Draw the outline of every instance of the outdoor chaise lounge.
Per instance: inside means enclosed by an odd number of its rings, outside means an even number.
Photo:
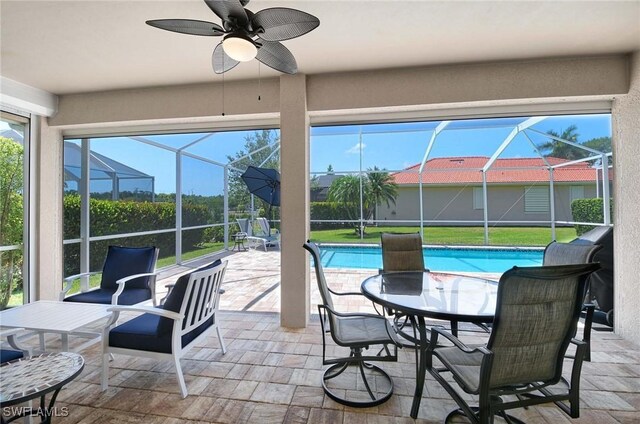
[[[250,246],[260,244],[266,252],[268,246],[275,246],[280,247],[280,237],[279,233],[272,235],[268,221],[264,218],[257,218],[256,222],[259,227],[257,231],[254,228],[252,221],[246,218],[238,219],[237,220],[241,233],[246,234],[246,239]]]

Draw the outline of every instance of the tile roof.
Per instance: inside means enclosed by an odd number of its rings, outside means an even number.
[[[436,158],[428,160],[425,166],[422,178],[423,184],[469,184],[482,183],[482,176],[480,169],[487,163],[489,157],[452,157]],[[510,158],[506,159],[497,159],[487,173],[487,183],[520,183],[549,182],[549,173],[544,162],[541,158]],[[595,171],[587,161],[555,169],[554,174],[554,182],[595,182]],[[418,170],[420,165],[416,164],[402,171],[390,174],[397,185],[419,184]],[[550,157],[546,160],[553,165],[568,162],[563,159]]]

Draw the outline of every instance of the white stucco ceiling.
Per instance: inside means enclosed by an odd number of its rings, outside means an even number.
[[[542,2],[364,1],[272,1],[252,0],[246,7],[255,12],[268,7],[282,6],[300,9],[317,16],[321,23],[319,28],[300,38],[283,42],[297,58],[299,71],[308,74],[414,66],[623,53],[640,49],[640,1]],[[223,80],[211,70],[211,53],[219,39],[178,34],[151,28],[144,23],[147,19],[180,18],[220,21],[201,0],[148,1],[61,1],[0,0],[0,36],[1,52],[0,75],[57,94],[139,87],[183,84]],[[239,65],[224,76],[228,79],[252,79],[258,76],[257,60]],[[262,78],[280,74],[262,66]]]

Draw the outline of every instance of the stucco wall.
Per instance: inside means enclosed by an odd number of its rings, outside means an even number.
[[[473,186],[458,186],[454,187],[431,187],[423,188],[424,220],[465,220],[484,221],[483,209],[473,209]],[[489,185],[488,190],[488,215],[490,221],[550,221],[550,213],[529,213],[525,212],[524,194],[526,186],[493,186]],[[396,205],[378,207],[378,217],[382,220],[420,220],[418,187],[399,187]],[[572,221],[570,202],[570,185],[556,185],[554,190],[556,221]],[[585,197],[596,197],[596,185],[584,185],[584,191]],[[397,225],[407,225],[398,222]]]
[[[638,181],[640,177],[640,89],[640,52],[636,52],[632,57],[630,69],[631,85],[628,95],[618,97],[614,100],[612,113],[614,161],[616,172],[616,182],[614,186],[614,198],[616,203],[614,209],[614,268],[615,272],[614,293],[615,331],[627,339],[640,344],[640,252],[640,190],[638,190]]]

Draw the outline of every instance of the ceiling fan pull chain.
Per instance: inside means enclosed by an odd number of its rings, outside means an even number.
[[[258,77],[259,75],[258,82],[259,87],[258,90],[258,101],[261,101],[261,72],[260,74],[261,69],[260,65],[260,61],[256,61],[258,62]]]
[[[224,85],[225,79],[225,75],[223,71],[222,76],[222,116],[225,116],[224,108],[225,106],[225,89]],[[223,53],[222,60],[222,69],[224,69],[224,60],[225,56]]]

